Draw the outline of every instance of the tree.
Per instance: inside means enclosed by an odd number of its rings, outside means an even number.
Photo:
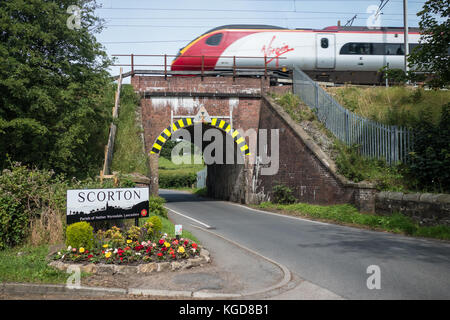
[[[111,62],[93,34],[102,30],[101,21],[93,14],[98,5],[93,0],[1,0],[0,5],[0,169],[7,166],[7,158],[73,176],[82,176],[100,167],[110,118],[104,95],[109,80],[106,68]],[[69,5],[77,5],[81,10],[80,28],[69,28],[68,19],[74,19],[67,11]]]
[[[408,59],[409,64],[418,71],[430,72],[434,74],[429,82],[432,87],[442,87],[447,86],[450,82],[450,62],[449,57],[450,27],[450,13],[449,2],[445,0],[429,0],[425,2],[422,10],[417,15],[422,18],[419,24],[422,35],[420,45],[413,49]],[[438,20],[438,17],[445,19],[441,24]]]

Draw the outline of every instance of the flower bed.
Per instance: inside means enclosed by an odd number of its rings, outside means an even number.
[[[140,242],[128,239],[123,246],[118,246],[114,247],[106,242],[99,247],[89,250],[82,247],[78,248],[67,247],[67,249],[57,252],[51,256],[51,260],[69,263],[79,263],[83,264],[90,263],[98,264],[133,265],[138,265],[143,263],[158,262],[168,262],[198,257],[200,254],[201,248],[194,242],[188,239],[167,238],[167,235],[165,235],[157,241],[153,242],[149,240]]]

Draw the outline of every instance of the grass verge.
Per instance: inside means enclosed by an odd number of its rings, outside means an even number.
[[[163,218],[160,217],[162,222],[162,233],[166,233],[171,237],[175,237],[175,230],[174,225],[169,219]],[[179,238],[187,238],[191,240],[192,240],[198,244],[199,242],[197,238],[190,232],[186,230],[183,228],[182,234]]]
[[[48,252],[48,246],[44,245],[34,247],[29,245],[11,248],[0,251],[0,282],[38,283],[49,283],[58,284],[65,283],[70,274],[53,268],[47,265],[48,262],[45,259]]]
[[[378,231],[385,231],[407,235],[421,237],[425,237],[446,240],[450,240],[450,227],[441,225],[439,226],[420,226],[409,217],[396,213],[389,216],[385,216],[360,213],[355,207],[347,204],[326,206],[305,204],[306,203],[284,204],[276,204],[269,202],[262,202],[257,208],[288,215],[309,218],[313,220],[317,220],[345,225],[366,228]]]

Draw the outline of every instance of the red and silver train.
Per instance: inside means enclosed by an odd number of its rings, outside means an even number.
[[[200,71],[203,64],[203,70],[231,70],[235,64],[237,68],[253,67],[264,68],[265,63],[267,67],[280,68],[297,66],[316,80],[323,81],[361,83],[382,83],[382,76],[379,69],[387,65],[391,68],[404,68],[404,39],[403,28],[390,27],[375,29],[371,29],[364,27],[333,26],[318,30],[312,29],[288,29],[280,27],[264,25],[227,25],[212,29],[197,38],[181,49],[171,65],[171,71]],[[409,39],[410,52],[418,44],[420,36],[419,28],[409,28]]]

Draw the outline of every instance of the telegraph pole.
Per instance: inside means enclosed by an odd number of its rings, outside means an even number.
[[[408,72],[409,70],[408,61],[407,63],[407,58],[409,54],[409,50],[408,33],[408,29],[407,4],[407,0],[403,0],[404,28],[404,48],[405,46],[404,53],[404,66],[405,72]]]

